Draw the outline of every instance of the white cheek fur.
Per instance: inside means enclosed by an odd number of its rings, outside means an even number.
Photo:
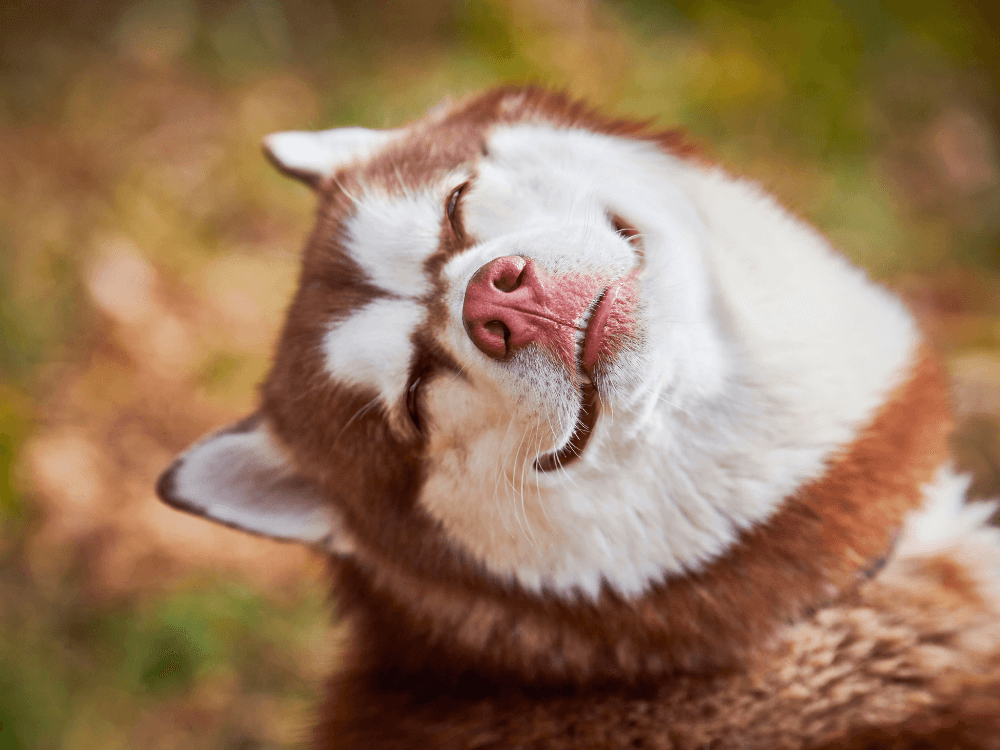
[[[384,405],[389,408],[401,398],[405,388],[413,349],[411,339],[413,333],[423,322],[427,310],[413,299],[378,299],[355,311],[346,319],[332,323],[322,341],[326,369],[331,378],[339,382],[376,389]]]
[[[355,202],[355,212],[345,223],[346,236],[345,249],[364,271],[374,285],[391,294],[407,297],[418,297],[428,293],[430,286],[422,265],[437,250],[443,213],[442,201],[434,192],[426,191],[400,196],[364,196]]]

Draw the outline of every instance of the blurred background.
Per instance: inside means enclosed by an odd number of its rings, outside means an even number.
[[[312,221],[313,199],[306,189],[275,174],[260,157],[260,136],[279,129],[398,125],[444,98],[505,81],[536,82],[568,90],[609,110],[686,128],[711,156],[766,185],[861,265],[906,296],[949,365],[960,419],[954,445],[979,494],[1000,494],[1000,49],[995,10],[945,0],[680,0],[594,0],[0,0],[0,749],[300,748],[323,676],[337,662],[339,630],[324,587],[321,561],[300,548],[254,539],[172,511],[155,501],[152,483],[171,457],[199,435],[250,410],[293,285],[299,249]]]

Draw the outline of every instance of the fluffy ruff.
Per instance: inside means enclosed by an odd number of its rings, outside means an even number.
[[[400,682],[361,667],[335,678],[317,748],[553,748],[656,748],[660,750],[774,748],[1000,748],[1000,532],[982,524],[990,506],[961,506],[965,482],[944,472],[928,490],[928,506],[909,519],[890,560],[875,576],[798,622],[781,627],[744,667],[711,675],[678,675],[657,685],[548,691],[501,687],[465,675],[445,687],[417,676]]]

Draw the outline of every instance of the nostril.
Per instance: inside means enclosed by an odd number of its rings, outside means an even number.
[[[480,270],[484,274],[482,278],[492,288],[504,293],[509,293],[518,289],[525,281],[528,268],[528,263],[526,259],[520,256],[506,256],[493,260]]]
[[[523,282],[527,266],[525,266],[519,269],[515,266],[507,266],[497,278],[493,279],[493,286],[500,291],[506,293],[512,292],[519,288]]]
[[[495,340],[502,339],[505,353],[509,352],[510,331],[507,325],[498,320],[492,320],[485,323],[483,327]]]
[[[538,320],[547,319],[542,285],[537,271],[529,260],[521,256],[503,256],[487,263],[474,274],[467,286],[462,313],[463,323],[470,338],[477,348],[492,359],[504,360],[517,349],[540,337]]]
[[[493,359],[504,360],[511,352],[511,331],[504,322],[494,319],[478,325],[466,317],[465,325],[470,338],[479,349]]]

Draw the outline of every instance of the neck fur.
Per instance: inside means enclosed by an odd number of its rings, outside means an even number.
[[[336,564],[344,611],[356,618],[356,632],[366,645],[358,655],[364,667],[398,674],[468,674],[540,684],[637,683],[672,673],[734,667],[778,627],[848,592],[887,551],[907,512],[919,505],[922,487],[946,459],[950,420],[945,381],[934,355],[921,349],[910,373],[853,443],[829,462],[825,475],[791,493],[767,521],[741,532],[736,544],[697,573],[670,577],[639,596],[627,599],[606,586],[595,601],[525,591],[488,575],[434,578],[415,575],[385,554],[361,546],[352,560]]]

